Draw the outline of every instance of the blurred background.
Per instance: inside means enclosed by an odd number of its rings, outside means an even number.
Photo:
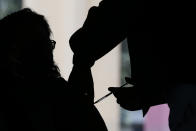
[[[72,56],[73,54],[69,46],[69,39],[76,30],[81,27],[87,15],[88,11],[91,6],[97,6],[101,0],[35,0],[0,0],[0,19],[9,14],[20,9],[28,7],[40,14],[44,15],[48,21],[50,25],[53,32],[53,38],[57,43],[55,51],[55,60],[61,71],[62,76],[67,80],[71,71],[72,67]],[[169,110],[167,105],[161,105],[152,107],[144,119],[142,116],[142,111],[137,111],[133,112],[124,110],[116,103],[116,99],[112,96],[110,96],[102,101],[96,105],[102,116],[105,121],[109,131],[169,131],[168,124],[168,118]],[[131,72],[129,68],[130,64],[126,42],[126,40],[108,54],[96,62],[95,66],[93,68],[93,74],[95,85],[95,100],[99,99],[99,98],[108,93],[108,87],[117,87],[124,83],[124,77],[130,76]],[[76,123],[77,125],[77,118]]]

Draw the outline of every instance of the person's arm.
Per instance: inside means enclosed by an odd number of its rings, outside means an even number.
[[[81,28],[73,34],[73,35],[70,40],[70,46],[74,53],[73,64],[76,65],[87,65],[92,66],[96,60],[100,58],[110,51],[124,39],[125,39],[127,35],[128,25],[130,19],[129,15],[131,10],[127,0],[103,0],[99,5],[98,7],[92,7],[89,11],[87,18],[82,28]]]
[[[70,40],[70,46],[74,53],[73,62],[74,65],[68,81],[69,85],[74,88],[79,92],[85,94],[91,98],[95,97],[94,96],[93,91],[93,84],[92,75],[90,69],[94,62],[109,52],[123,40],[126,38],[129,29],[129,25],[132,21],[132,16],[136,15],[140,10],[137,5],[141,5],[133,2],[143,1],[141,0],[103,0],[98,7],[92,7],[89,11],[87,18],[83,26],[77,31],[73,35]],[[78,88],[82,88],[80,92]]]

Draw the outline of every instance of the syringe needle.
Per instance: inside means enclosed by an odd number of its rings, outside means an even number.
[[[101,98],[95,102],[93,103],[95,104],[104,99],[112,94],[112,92],[109,93]]]
[[[93,103],[95,104],[101,101],[112,94],[112,92],[109,93],[96,101]],[[121,88],[128,84],[129,83],[126,83],[124,84],[120,87],[118,88]]]

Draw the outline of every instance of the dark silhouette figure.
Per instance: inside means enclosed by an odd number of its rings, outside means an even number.
[[[57,131],[61,130],[76,131],[83,130],[87,131],[98,130],[102,127],[96,119],[102,120],[98,112],[90,105],[85,104],[72,89],[68,87],[67,83],[61,76],[58,68],[55,64],[53,58],[53,50],[56,42],[50,39],[51,33],[50,27],[44,17],[28,9],[23,9],[7,16],[0,21],[0,61],[1,59],[0,68],[0,101],[1,105],[0,112],[0,131],[11,131],[15,130],[26,131]]]
[[[133,110],[143,109],[145,114],[149,107],[160,104],[168,103],[170,110],[170,119],[169,117],[170,129],[173,131],[189,130],[193,131],[194,125],[196,118],[196,111],[194,99],[196,92],[196,64],[195,60],[196,56],[194,43],[196,43],[194,38],[195,34],[195,19],[194,21],[195,11],[191,1],[162,1],[152,0],[148,1],[140,0],[102,0],[98,7],[92,7],[89,11],[87,18],[82,27],[74,33],[70,40],[70,44],[73,51],[74,52],[73,61],[74,66],[68,82],[72,83],[80,78],[81,82],[84,77],[75,71],[78,68],[83,68],[89,71],[97,59],[102,57],[110,51],[127,37],[131,63],[131,80],[136,84],[134,88],[122,88],[118,89],[114,88],[109,88],[117,98],[117,102],[126,109]],[[87,93],[93,100],[93,86],[86,86],[82,83],[75,83],[75,88],[81,92]],[[90,78],[89,82],[93,82]],[[78,86],[82,84],[85,86]]]

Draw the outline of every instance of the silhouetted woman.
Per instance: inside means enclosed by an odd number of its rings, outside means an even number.
[[[102,123],[103,122],[98,112],[93,109],[85,109],[88,107],[82,103],[83,101],[76,99],[79,97],[68,88],[67,83],[61,76],[58,68],[55,64],[53,58],[53,50],[56,42],[50,39],[51,33],[50,27],[44,17],[28,9],[24,9],[7,16],[0,21],[0,85],[0,128],[1,131],[12,131],[16,130],[25,131],[51,131],[66,130],[71,131],[94,130],[101,128],[98,124],[97,128],[95,123]],[[94,117],[102,121],[93,121]],[[90,117],[92,119],[86,119],[85,115]]]

